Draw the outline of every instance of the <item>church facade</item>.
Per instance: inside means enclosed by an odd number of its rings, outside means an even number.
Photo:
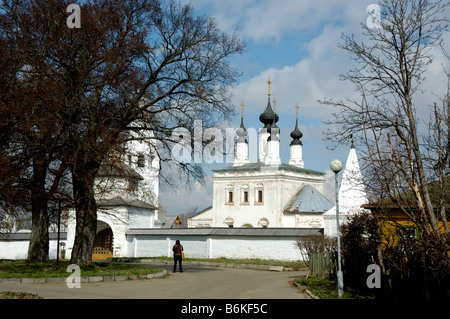
[[[290,143],[290,158],[288,163],[282,163],[280,156],[280,131],[277,125],[279,118],[271,106],[270,83],[269,79],[268,103],[264,111],[258,118],[263,125],[259,132],[258,155],[257,162],[249,162],[247,135],[242,114],[240,127],[236,131],[237,137],[234,163],[229,167],[213,170],[213,191],[212,206],[187,219],[189,228],[203,227],[228,227],[251,228],[255,227],[298,228],[323,228],[323,218],[322,214],[332,208],[333,204],[323,196],[325,178],[325,173],[304,168],[302,149],[303,145],[301,139],[303,135],[300,131],[298,125],[298,113],[296,118],[295,127],[290,135],[292,139]]]

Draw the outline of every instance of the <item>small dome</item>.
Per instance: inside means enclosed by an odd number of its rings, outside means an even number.
[[[245,136],[249,133],[248,132],[245,127],[243,121],[243,117],[241,117],[241,122],[240,127],[236,130],[236,134],[239,136]]]
[[[302,142],[300,141],[300,137],[301,139],[303,135],[301,131],[299,130],[298,125],[298,119],[296,119],[296,123],[295,128],[290,134],[290,135],[293,139],[293,142],[292,140],[291,145],[302,145]]]
[[[248,134],[248,132],[245,127],[243,121],[243,117],[241,117],[241,123],[240,127],[236,130],[236,134],[238,137],[238,142],[246,142],[246,140],[245,138]]]

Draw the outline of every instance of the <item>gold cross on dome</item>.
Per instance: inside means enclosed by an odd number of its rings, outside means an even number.
[[[269,75],[267,83],[268,85],[268,94],[270,97],[271,93],[270,91],[272,82],[270,81],[270,77]]]
[[[242,113],[241,111],[241,115],[242,119],[244,115],[244,110],[243,112],[244,108],[245,105],[243,101],[242,101],[240,105],[241,105]]]
[[[296,119],[298,119],[298,112],[300,107],[298,103],[297,102],[295,106],[296,110]]]
[[[274,108],[273,106],[273,113],[275,114],[276,105],[277,101],[275,97],[273,99]]]

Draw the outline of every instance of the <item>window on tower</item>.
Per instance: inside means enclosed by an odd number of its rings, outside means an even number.
[[[143,154],[139,154],[138,156],[137,165],[139,167],[144,167],[145,165],[145,158]]]

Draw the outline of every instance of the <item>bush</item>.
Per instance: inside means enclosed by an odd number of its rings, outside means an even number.
[[[301,241],[296,242],[310,271],[310,275],[322,278],[335,279],[337,272],[337,239],[323,236],[311,236],[303,238]]]
[[[345,286],[347,286],[365,293],[370,293],[371,291],[367,286],[366,281],[368,275],[366,271],[369,264],[378,264],[378,250],[381,244],[381,237],[376,219],[371,217],[368,213],[361,213],[353,217],[349,223],[346,223],[341,226],[342,258],[342,266]]]
[[[448,245],[442,237],[421,230],[418,238],[412,236],[404,229],[397,227],[398,237],[394,242],[391,238],[383,244],[378,220],[367,213],[356,215],[351,221],[341,227],[342,237],[342,250],[344,279],[345,285],[359,291],[366,292],[370,290],[367,286],[366,281],[369,274],[366,271],[368,265],[374,263],[379,265],[381,269],[381,289],[375,289],[376,298],[420,298],[424,299],[445,298],[450,298],[450,266],[447,253]]]

